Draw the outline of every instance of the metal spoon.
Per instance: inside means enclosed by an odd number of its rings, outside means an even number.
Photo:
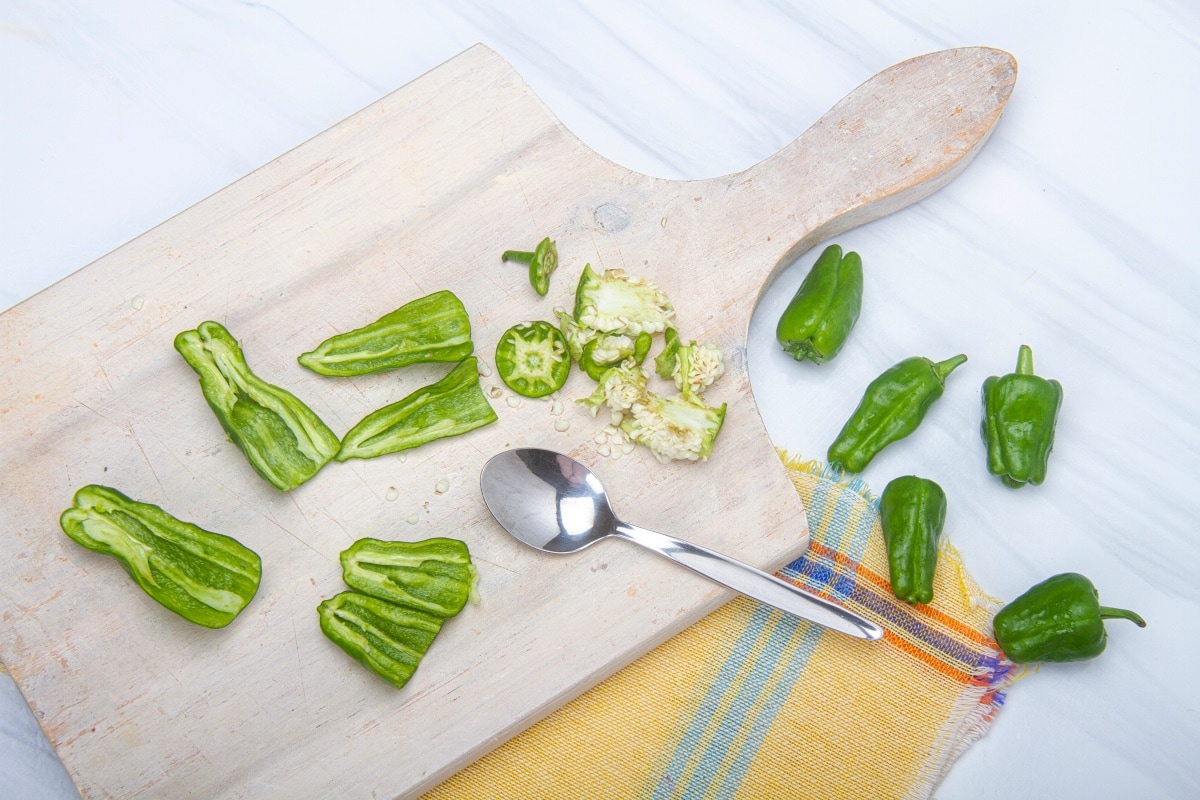
[[[507,451],[491,458],[481,472],[481,489],[486,504],[499,523],[518,540],[547,553],[573,553],[609,536],[630,540],[749,597],[825,627],[868,640],[882,639],[883,630],[877,625],[845,609],[746,564],[697,545],[622,522],[615,515],[599,479],[582,464],[562,454],[542,449],[528,448]]]

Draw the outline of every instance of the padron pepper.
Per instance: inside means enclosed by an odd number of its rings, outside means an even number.
[[[1015,372],[1002,376],[993,376],[986,379],[982,388],[982,411],[981,436],[987,448],[987,465],[990,473],[999,476],[1008,487],[1018,488],[1028,483],[1039,485],[1045,480],[1049,455],[1052,449],[1058,412],[1062,401],[1063,391],[1060,382],[1042,378],[1034,374],[1032,349],[1021,344]]]
[[[828,461],[853,473],[861,472],[884,447],[911,434],[917,428],[932,404],[943,395],[946,377],[968,358],[961,354],[937,363],[923,357],[911,357],[900,362],[887,370],[869,384],[860,403],[828,449]]]
[[[289,491],[314,476],[339,450],[339,439],[313,411],[291,393],[259,378],[250,370],[238,343],[221,324],[206,320],[194,330],[181,332],[174,340],[175,348],[198,375],[203,395],[222,426],[258,473],[281,491]]]
[[[473,352],[470,321],[464,306],[455,294],[447,290],[441,290],[409,302],[369,325],[331,337],[298,358],[299,364],[324,376],[355,376],[395,369],[416,363],[431,362],[459,362]]]
[[[910,604],[927,603],[933,599],[933,580],[937,561],[939,540],[944,526],[947,504],[945,493],[935,481],[915,476],[903,476],[888,482],[880,498],[880,521],[887,548],[891,586],[894,596]]]
[[[528,265],[528,276],[531,285],[539,295],[547,295],[551,275],[558,266],[558,255],[555,242],[547,236],[536,245],[533,252],[509,250],[502,252],[502,261],[514,261]]]
[[[483,393],[479,383],[477,359],[472,356],[463,360],[441,380],[417,390],[401,400],[370,413],[346,433],[335,457],[340,463],[352,458],[367,459],[416,447],[434,440],[458,435],[496,421],[497,417]]]
[[[1100,605],[1097,590],[1089,579],[1077,573],[1064,573],[1052,577],[1034,586],[1001,609],[994,618],[994,632],[997,643],[1011,660],[1018,663],[1079,661],[1096,657],[1105,649],[1107,638],[1104,619],[1126,619],[1142,627],[1147,626],[1142,617],[1132,611]]]
[[[799,361],[808,360],[819,364],[834,358],[844,345],[860,314],[863,289],[862,258],[854,251],[843,254],[841,247],[833,243],[824,250],[802,282],[777,324],[776,337],[782,349]]]
[[[352,591],[345,591],[320,603],[317,610],[321,629],[327,637],[351,656],[384,680],[397,688],[402,688],[411,677],[442,627],[443,618],[430,613]]]
[[[206,530],[176,518],[155,505],[135,501],[115,489],[97,485],[87,485],[75,493],[72,506],[61,515],[60,526],[69,537],[87,549],[114,557],[134,580],[153,600],[193,623],[212,629],[228,625],[255,596],[261,580],[261,557],[231,537]]]
[[[457,615],[475,592],[477,573],[465,543],[459,540],[439,537],[418,542],[384,541],[372,538],[359,539],[340,555],[344,581],[351,588],[380,599],[409,606],[445,618]]]

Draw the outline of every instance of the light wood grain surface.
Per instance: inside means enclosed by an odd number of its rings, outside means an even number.
[[[0,544],[6,637],[0,652],[80,790],[88,797],[299,796],[337,788],[349,795],[406,795],[429,787],[729,598],[712,584],[617,541],[571,557],[553,558],[522,548],[493,522],[478,493],[478,470],[495,451],[525,445],[557,448],[595,467],[627,521],[684,537],[767,568],[792,560],[808,543],[804,515],[761,424],[745,371],[745,332],[758,296],[782,263],[823,238],[915,202],[953,178],[987,138],[1015,83],[1015,65],[1006,53],[979,47],[947,51],[905,62],[864,84],[787,149],[743,173],[705,181],[666,181],[633,173],[595,155],[564,129],[502,60],[477,46],[0,317],[0,449],[5,535]],[[506,327],[568,305],[584,262],[653,278],[672,296],[683,336],[721,345],[730,368],[709,396],[730,403],[724,429],[709,463],[661,465],[642,449],[616,462],[599,457],[592,436],[604,424],[570,402],[591,388],[578,372],[563,391],[565,413],[556,419],[548,401],[494,399],[498,424],[398,456],[332,465],[286,496],[263,482],[224,436],[171,342],[177,332],[215,318],[240,339],[253,370],[303,398],[339,435],[369,412],[440,376],[445,367],[426,365],[354,380],[320,378],[298,367],[294,359],[330,334],[364,324],[420,294],[450,288],[470,311],[478,356],[490,365],[495,342]],[[448,624],[409,685],[398,693],[361,668],[320,635],[316,603],[342,589],[337,553],[359,537],[418,539],[438,534],[464,538],[480,567],[482,603]],[[264,578],[258,598],[228,630],[201,630],[171,615],[139,592],[113,561],[78,548],[56,526],[76,487],[105,483],[204,527],[234,536],[263,556]],[[522,268],[499,262],[502,249],[529,246],[547,234],[558,240],[562,264],[544,300],[530,290]]]

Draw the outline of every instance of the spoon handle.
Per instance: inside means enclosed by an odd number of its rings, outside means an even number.
[[[868,640],[877,640],[883,637],[882,628],[852,612],[760,570],[709,549],[669,536],[621,522],[616,525],[614,534],[649,549],[746,596],[830,629]]]

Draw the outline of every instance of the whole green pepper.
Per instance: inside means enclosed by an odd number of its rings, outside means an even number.
[[[442,290],[409,302],[369,325],[331,337],[298,358],[300,364],[313,371],[325,376],[355,376],[395,369],[415,363],[432,362],[458,362],[474,352],[469,317],[461,301],[450,291]]]
[[[931,405],[944,393],[945,378],[968,358],[961,354],[936,364],[925,357],[910,357],[891,367],[869,384],[861,401],[828,450],[828,461],[853,473],[861,472],[880,451],[889,444],[909,435],[917,428]]]
[[[888,553],[891,587],[896,597],[910,604],[931,602],[933,595],[933,581],[938,555],[938,545],[945,521],[947,503],[945,493],[935,481],[913,476],[897,477],[887,484],[880,498],[880,519]]]
[[[1015,662],[1063,662],[1089,659],[1099,655],[1105,649],[1107,637],[1104,619],[1127,619],[1144,628],[1147,624],[1137,613],[1123,609],[1106,607],[1099,605],[1098,592],[1088,578],[1076,573],[1064,573],[1050,578],[1034,586],[1001,609],[994,618],[994,630],[996,641],[1007,656]]]
[[[502,261],[515,261],[528,265],[528,276],[531,285],[539,295],[546,295],[549,287],[550,275],[558,267],[558,255],[555,242],[547,236],[536,245],[533,252],[509,250],[502,252]]]
[[[335,457],[340,463],[352,458],[367,459],[416,447],[437,439],[458,435],[495,421],[497,417],[480,388],[477,359],[473,356],[465,359],[439,381],[419,389],[399,401],[370,413],[347,432]]]
[[[340,554],[344,581],[350,587],[370,596],[415,608],[445,618],[457,615],[475,591],[477,573],[465,542],[447,538],[434,538],[418,542],[384,541],[364,537]]]
[[[238,343],[226,329],[217,322],[208,321],[200,324],[197,329],[182,332],[175,337],[174,347],[198,375],[203,395],[222,426],[258,473],[281,491],[288,491],[310,479],[339,451],[339,439],[314,412],[292,394],[257,377],[249,368]]]
[[[987,448],[987,463],[990,474],[999,476],[1008,487],[1018,488],[1028,483],[1039,485],[1044,481],[1049,457],[1053,444],[1057,417],[1064,393],[1059,381],[1042,378],[1034,375],[1032,349],[1025,345],[1020,345],[1016,371],[1007,375],[987,377],[982,388],[982,411],[981,436]]]
[[[348,590],[322,602],[318,606],[320,627],[328,638],[381,678],[397,688],[402,688],[412,676],[440,630],[443,622],[442,617]]]
[[[777,324],[776,337],[783,350],[799,361],[808,360],[818,364],[834,358],[843,346],[860,314],[863,289],[862,258],[854,251],[843,254],[840,246],[833,244],[825,249],[806,276]]]
[[[152,599],[193,623],[212,629],[227,626],[255,596],[261,580],[261,557],[232,538],[177,519],[155,505],[135,501],[113,488],[90,484],[76,491],[72,506],[61,515],[60,526],[69,537],[89,550],[113,556],[131,577]]]

